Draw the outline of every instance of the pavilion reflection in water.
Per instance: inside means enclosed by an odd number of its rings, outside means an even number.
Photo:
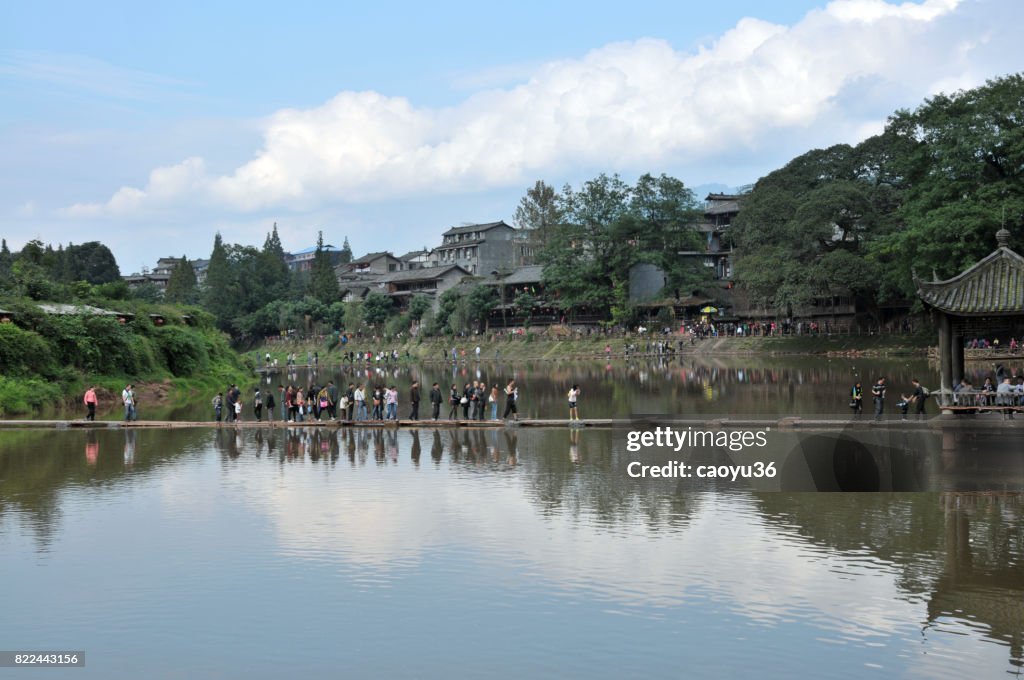
[[[928,622],[930,626],[938,625],[941,620],[951,617],[986,626],[988,637],[1010,646],[1010,664],[1024,671],[1024,563],[1020,560],[1024,539],[1019,522],[1022,495],[965,494],[947,493],[939,497],[945,520],[945,557],[942,574],[931,589],[928,602]],[[1010,508],[1016,508],[1016,523]]]

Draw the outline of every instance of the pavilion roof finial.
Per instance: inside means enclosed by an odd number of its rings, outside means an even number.
[[[1009,241],[1012,234],[1004,227],[996,232],[996,238],[998,247],[1003,248],[1009,247]]]

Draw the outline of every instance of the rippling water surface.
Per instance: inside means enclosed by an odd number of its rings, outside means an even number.
[[[77,678],[159,677],[521,676],[852,677],[995,678],[1021,672],[1024,630],[1024,506],[1019,495],[940,492],[847,494],[764,492],[727,484],[628,479],[611,432],[508,429],[469,433],[422,431],[257,431],[0,432],[0,570],[5,582],[0,637],[5,649],[84,649],[87,667],[46,673]]]

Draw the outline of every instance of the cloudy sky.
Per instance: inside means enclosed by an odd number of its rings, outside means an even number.
[[[442,230],[461,223],[510,219],[525,189],[539,178],[557,186],[616,171],[629,181],[644,172],[673,174],[694,187],[747,184],[810,148],[860,140],[880,130],[888,114],[934,93],[979,85],[989,78],[1024,69],[1024,3],[1019,0],[925,0],[902,3],[867,0],[683,3],[520,2],[486,7],[478,3],[319,3],[298,1],[289,3],[169,3],[157,9],[131,2],[5,3],[0,15],[0,234],[16,249],[32,237],[60,244],[98,239],[110,245],[126,274],[168,255],[208,256],[216,230],[229,241],[258,245],[276,221],[287,249],[311,246],[319,229],[338,246],[347,235],[356,254],[383,248],[401,252],[437,243]]]

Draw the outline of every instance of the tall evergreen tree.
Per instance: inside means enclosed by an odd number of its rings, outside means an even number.
[[[562,221],[562,208],[559,202],[559,196],[554,188],[539,179],[532,188],[528,189],[515,211],[514,221],[520,228],[530,230],[530,237],[537,248],[546,246],[551,230]]]
[[[346,235],[339,257],[339,263],[350,263],[353,259],[353,253]]]
[[[194,268],[184,255],[172,268],[165,293],[165,301],[184,304],[191,304],[196,301],[197,293],[197,285]]]
[[[14,258],[6,242],[5,238],[0,241],[0,289],[8,288],[11,282],[12,268]]]
[[[214,243],[206,276],[203,300],[204,305],[217,319],[219,326],[223,329],[230,329],[235,304],[232,299],[233,277],[226,250],[219,232],[215,236]]]
[[[276,223],[274,223],[272,232],[267,235],[257,266],[257,273],[263,299],[265,303],[285,298],[288,294],[290,285],[290,273],[285,258],[285,253],[279,237]]]
[[[331,259],[330,253],[324,249],[322,231],[318,235],[316,250],[312,265],[309,286],[309,294],[321,302],[328,305],[340,299],[340,288]]]

